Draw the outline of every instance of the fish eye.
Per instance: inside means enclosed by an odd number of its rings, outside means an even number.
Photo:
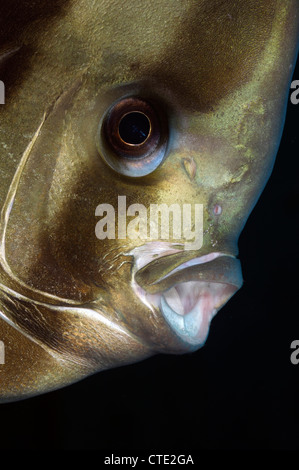
[[[131,96],[122,99],[112,105],[103,118],[99,126],[97,137],[97,146],[100,153],[107,164],[119,173],[134,177],[138,177],[146,175],[150,173],[156,169],[164,159],[166,151],[168,139],[168,129],[166,115],[164,110],[151,102],[135,96]]]

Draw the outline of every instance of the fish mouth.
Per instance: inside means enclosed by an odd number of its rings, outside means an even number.
[[[207,338],[211,321],[216,314],[238,290],[243,284],[240,261],[231,255],[223,253],[212,253],[199,257],[195,257],[178,264],[180,258],[186,256],[186,253],[163,256],[149,263],[136,272],[134,278],[139,287],[138,294],[146,305],[160,312],[173,333],[189,348],[196,349],[204,345]]]

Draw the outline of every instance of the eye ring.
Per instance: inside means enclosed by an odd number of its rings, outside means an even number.
[[[168,136],[168,129],[166,117],[163,108],[158,114],[156,110],[157,106],[141,98],[134,96],[124,98],[113,104],[104,117],[99,126],[97,147],[107,164],[119,173],[134,177],[143,176],[152,172],[161,163],[164,158],[167,146]]]

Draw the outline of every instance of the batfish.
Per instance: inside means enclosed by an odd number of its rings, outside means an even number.
[[[282,132],[291,77],[298,49],[299,0],[124,0],[76,0],[28,1],[2,0],[0,8],[0,76],[6,104],[0,104],[0,204],[1,208],[0,231],[0,400],[4,402],[23,399],[68,385],[98,371],[139,361],[159,353],[181,354],[194,351],[204,345],[212,318],[243,284],[237,244],[239,236],[271,173]]]

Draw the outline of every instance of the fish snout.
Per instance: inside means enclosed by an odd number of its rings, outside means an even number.
[[[176,255],[169,255],[153,261],[142,268],[135,275],[135,281],[139,287],[138,294],[142,300],[161,314],[171,331],[179,338],[179,342],[185,344],[186,349],[197,349],[204,345],[207,338],[211,321],[216,314],[239,289],[242,285],[242,278],[240,261],[231,255],[220,253],[210,253],[210,254],[189,260],[173,268]],[[163,266],[162,275],[159,261]],[[168,272],[166,268],[167,260],[169,267]]]

